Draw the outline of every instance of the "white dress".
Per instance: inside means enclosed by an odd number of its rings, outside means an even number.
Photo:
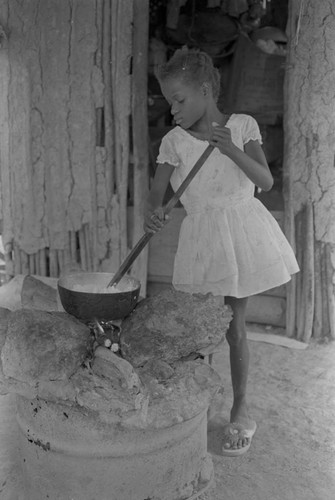
[[[181,200],[187,214],[181,225],[178,247],[175,258],[173,277],[173,284],[176,289],[187,292],[230,296],[241,298],[256,294],[288,282],[293,274],[300,271],[292,249],[275,219],[259,200],[254,197],[255,186],[239,167],[225,155],[215,148],[205,163],[182,195]],[[177,189],[207,146],[207,141],[197,139],[177,125],[163,137],[157,161],[175,166],[170,182],[173,189]],[[230,128],[233,142],[241,149],[250,140],[262,140],[257,122],[251,116],[240,114],[232,114],[226,125]]]

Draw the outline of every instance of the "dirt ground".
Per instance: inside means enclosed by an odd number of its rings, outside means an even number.
[[[208,434],[208,449],[212,453],[215,466],[215,484],[202,498],[210,500],[333,500],[335,496],[335,343],[319,345],[313,342],[306,350],[297,350],[261,342],[250,341],[250,373],[248,397],[251,415],[257,421],[258,427],[249,450],[245,455],[233,458],[220,456],[220,434],[216,430]],[[232,400],[232,393],[229,381],[229,355],[228,349],[223,353],[214,357],[214,365],[226,382],[224,405],[228,416]]]
[[[252,416],[257,422],[258,428],[249,451],[241,457],[229,458],[220,456],[220,434],[217,430],[208,433],[208,447],[213,457],[215,468],[215,484],[201,496],[201,500],[334,500],[335,494],[335,343],[319,345],[313,342],[306,350],[297,350],[261,342],[250,341],[251,361],[250,366],[249,405]],[[0,500],[25,500],[23,495],[19,495],[20,481],[16,466],[15,453],[16,431],[12,396],[0,396]],[[224,409],[228,415],[232,399],[229,370],[228,346],[224,353],[214,356],[214,365],[225,381]]]

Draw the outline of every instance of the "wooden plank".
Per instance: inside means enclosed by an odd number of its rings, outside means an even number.
[[[94,54],[97,49],[98,40],[94,21],[96,13],[96,4],[90,0],[73,0],[70,12],[71,29],[69,34],[70,42],[68,57],[68,65],[70,92],[67,107],[67,122],[68,138],[70,146],[70,167],[69,174],[72,178],[71,189],[69,196],[69,218],[72,225],[71,229],[78,230],[92,221],[92,212],[96,210],[94,195],[96,186],[92,185],[93,178],[92,171],[95,163],[96,125],[95,104],[92,89],[91,80],[94,64]]]
[[[275,218],[282,230],[283,230],[284,226],[284,211],[278,210],[271,210],[270,212],[273,217]]]
[[[41,249],[39,252],[40,268],[40,272],[42,276],[47,276],[47,262],[46,253],[46,249]]]
[[[117,50],[113,43],[114,39],[112,25],[113,21],[116,17],[115,12],[110,10],[116,8],[117,4],[115,1],[111,4],[109,0],[105,0],[103,4],[103,24],[101,29],[103,33],[102,38],[102,66],[104,89],[104,115],[105,137],[105,144],[104,148],[106,153],[105,162],[106,169],[105,173],[106,179],[106,187],[107,199],[111,200],[114,192],[115,174],[115,149],[113,124],[114,120],[114,114],[112,94],[111,63],[116,58],[112,56],[112,50]],[[114,214],[107,213],[109,217]]]
[[[80,260],[81,266],[84,271],[88,271],[88,259],[86,245],[86,241],[85,237],[84,228],[83,228],[79,230],[79,240]]]
[[[98,217],[99,205],[97,183],[97,147],[104,146],[105,140],[105,131],[103,126],[104,112],[104,91],[103,82],[102,61],[103,39],[103,18],[104,0],[96,0],[96,13],[95,17],[96,33],[96,49],[94,59],[94,64],[92,70],[92,80],[91,80],[93,103],[96,118],[95,123],[95,133],[96,139],[94,155],[94,160],[90,169],[91,187],[91,194],[92,220],[89,228],[90,240],[90,244],[92,251],[91,259],[92,271],[99,271],[98,244]]]
[[[148,124],[147,107],[147,85],[148,63],[148,39],[149,17],[149,0],[134,0],[133,57],[132,103],[132,126],[133,150],[134,212],[134,218],[132,240],[132,248],[143,234],[143,225],[145,205],[145,200],[147,199],[149,183],[149,174],[148,170],[149,160],[148,127],[144,124]],[[141,253],[134,263],[130,274],[140,280],[141,284],[141,295],[146,296],[146,286],[148,267],[148,248],[146,247]]]
[[[329,331],[330,338],[335,341],[335,299],[334,278],[335,274],[334,271],[334,267],[332,261],[332,257],[334,253],[334,246],[330,243],[326,243],[325,248],[325,257],[326,263],[325,267],[326,271],[326,290],[328,302]]]
[[[97,221],[96,232],[97,244],[95,249],[94,247],[94,260],[95,258],[99,267],[101,262],[101,261],[108,256],[109,247],[109,243],[111,232],[112,214],[109,206],[110,202],[110,194],[109,196],[110,187],[108,187],[108,179],[106,174],[109,166],[107,161],[108,155],[104,148],[97,147],[96,150],[95,162],[96,174],[97,212]]]
[[[167,289],[171,287],[171,282],[167,283],[160,282],[156,282],[148,281],[147,284],[147,296],[153,296],[161,292],[162,291]]]
[[[22,274],[29,274],[29,259],[28,254],[21,250],[20,252],[21,256]]]
[[[115,151],[117,201],[119,205],[117,214],[119,218],[119,231],[118,236],[120,255],[120,265],[128,253],[127,236],[127,206],[128,184],[129,150],[129,133],[131,101],[131,75],[132,43],[133,5],[133,0],[114,0],[112,4],[111,33],[112,38],[111,77],[113,97]]]
[[[119,239],[121,231],[120,230],[120,219],[119,214],[120,206],[117,194],[114,194],[110,202],[110,208],[113,215],[109,230],[109,234],[110,238],[108,242],[109,248],[109,254],[102,259],[101,264],[101,270],[104,272],[116,272],[120,265],[120,244]]]
[[[315,291],[314,298],[315,302],[314,307],[313,330],[313,338],[318,339],[322,337],[322,330],[323,324],[322,311],[323,313],[322,302],[323,297],[322,294],[322,280],[321,261],[322,257],[321,244],[320,242],[315,242],[314,262],[315,272]]]
[[[11,197],[10,164],[10,150],[9,110],[9,97],[10,69],[7,42],[3,41],[0,53],[0,163],[1,185],[0,198],[1,200],[0,217],[2,221],[2,240],[5,251],[8,255],[9,248],[12,244],[13,234],[13,226],[11,210]],[[2,4],[2,19],[6,18],[8,13],[5,12],[8,7]],[[6,270],[8,275],[13,269],[7,269],[8,260],[6,260]]]
[[[13,254],[14,258],[14,274],[22,274],[21,251],[16,243],[15,241],[14,244],[14,250]]]
[[[269,343],[270,344],[284,347],[292,349],[305,350],[308,346],[308,344],[283,336],[266,332],[265,333],[261,332],[251,332],[247,331],[247,339],[252,341]]]
[[[46,246],[51,248],[50,261],[53,250],[64,248],[67,242],[67,207],[73,184],[70,163],[70,149],[68,131],[69,103],[71,88],[71,81],[69,69],[69,60],[72,26],[71,21],[71,9],[69,3],[64,3],[61,8],[56,9],[53,0],[47,0],[41,3],[36,2],[36,12],[29,14],[34,25],[29,28],[31,34],[35,29],[38,36],[35,40],[36,49],[31,58],[31,63],[33,72],[31,84],[41,88],[41,92],[34,93],[33,105],[39,112],[34,115],[33,129],[40,127],[43,135],[43,141],[33,144],[33,150],[35,155],[39,154],[40,163],[37,167],[40,173],[36,182],[43,198],[42,203],[45,213],[43,220],[46,231]],[[53,263],[50,267],[54,277],[57,267]],[[74,220],[77,218],[77,212],[71,214]],[[44,39],[44,43],[39,42]]]
[[[311,202],[308,202],[306,206],[306,225],[304,249],[303,279],[305,313],[305,321],[304,330],[302,338],[304,342],[308,343],[312,335],[314,314],[315,284],[314,277],[315,273],[314,264],[314,253],[315,249],[314,244],[314,221],[313,206]]]
[[[301,333],[303,331],[304,323],[304,317],[301,311],[302,311],[302,274],[300,271],[296,276],[296,296],[295,321],[297,332],[297,338],[299,338],[299,334],[298,329]],[[295,218],[295,239],[297,243],[297,247],[296,256],[299,267],[302,269],[303,261],[303,247],[301,243],[303,241],[302,237],[303,233],[302,224],[302,212],[298,212]]]
[[[109,229],[112,214],[108,207],[108,200],[111,200],[114,189],[113,113],[112,106],[110,70],[111,72],[111,39],[110,26],[111,18],[109,1],[97,0],[96,7],[97,48],[95,56],[95,64],[92,75],[92,83],[96,113],[96,135],[97,139],[95,151],[95,168],[91,169],[92,199],[94,206],[92,213],[92,223],[90,228],[92,237],[92,248],[93,270],[98,271],[100,267],[100,262],[108,253]],[[100,134],[98,131],[100,126]]]
[[[281,327],[285,327],[286,319],[286,300],[280,297],[274,297],[262,295],[262,294],[253,296],[248,299],[248,303],[246,315],[246,320],[249,322],[272,325]]]
[[[9,2],[8,30],[12,33],[8,40],[8,52],[10,68],[10,76],[8,101],[9,105],[9,121],[10,139],[9,144],[10,174],[10,187],[13,233],[13,237],[19,248],[25,252],[33,253],[37,250],[38,238],[36,240],[36,221],[41,194],[37,192],[34,198],[34,185],[32,181],[33,164],[32,157],[32,128],[35,124],[31,103],[32,99],[31,85],[32,83],[31,72],[34,68],[33,50],[35,41],[32,36],[28,45],[29,37],[35,5],[30,5],[30,11],[26,5],[22,5],[22,10],[18,11],[17,2]],[[15,258],[20,257],[16,251]],[[40,164],[36,166],[38,173]],[[35,177],[38,185],[38,176]]]
[[[285,284],[280,286],[279,286],[261,293],[263,295],[286,298],[287,294],[287,285]]]

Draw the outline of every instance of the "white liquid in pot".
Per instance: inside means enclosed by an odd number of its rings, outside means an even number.
[[[84,292],[89,293],[101,293],[105,294],[109,293],[120,293],[130,291],[134,289],[133,287],[129,285],[127,286],[123,286],[121,291],[118,287],[114,285],[109,287],[102,285],[96,285],[86,284],[82,285],[76,284],[78,285],[74,285],[71,289],[74,291]]]

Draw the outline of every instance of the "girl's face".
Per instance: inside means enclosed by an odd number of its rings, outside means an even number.
[[[162,93],[171,107],[171,112],[177,125],[178,125],[185,129],[191,129],[196,131],[202,120],[205,116],[207,106],[207,102],[203,86],[192,85],[183,83],[180,79],[169,78],[160,83]]]

